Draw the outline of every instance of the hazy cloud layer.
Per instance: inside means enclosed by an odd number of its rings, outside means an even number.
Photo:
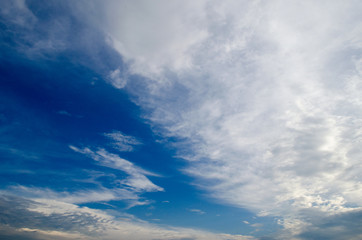
[[[0,195],[0,209],[2,213],[0,217],[1,222],[0,227],[0,238],[5,237],[9,239],[103,239],[111,240],[116,239],[130,239],[134,240],[149,239],[157,239],[178,240],[183,239],[204,240],[208,239],[213,240],[224,240],[228,239],[239,240],[252,240],[252,237],[238,235],[218,234],[203,231],[183,228],[159,227],[139,220],[130,215],[124,215],[112,216],[105,211],[96,210],[85,207],[79,207],[75,205],[55,200],[45,199],[40,199],[32,201],[22,198],[6,195]]]
[[[138,74],[151,75],[156,77],[168,70],[176,71],[185,69],[192,65],[190,51],[193,46],[199,43],[207,37],[207,31],[205,28],[205,13],[203,9],[205,6],[205,1],[176,1],[172,2],[164,0],[159,1],[155,3],[142,0],[129,2],[127,1],[115,1],[111,0],[100,6],[105,12],[104,26],[109,36],[108,42],[123,56],[130,66],[128,72]]]

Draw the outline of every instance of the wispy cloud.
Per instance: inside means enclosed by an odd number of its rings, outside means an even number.
[[[15,186],[11,186],[1,192],[7,193],[32,199],[46,199],[57,200],[62,202],[78,204],[82,203],[97,202],[105,202],[115,200],[132,200],[132,205],[137,205],[138,200],[140,200],[139,196],[135,193],[126,189],[118,188],[109,189],[104,187],[99,187],[98,189],[94,189],[80,190],[72,192],[63,191],[61,192],[52,190],[48,188],[34,187],[30,187],[19,185]]]
[[[126,77],[124,72],[122,70],[122,73],[118,67],[116,70],[110,71],[108,80],[114,87],[120,89],[124,88],[127,82],[127,77]]]
[[[64,110],[60,110],[56,112],[58,113],[57,114],[63,115],[71,117],[73,115],[68,112]]]
[[[10,23],[24,28],[28,28],[33,26],[33,24],[35,24],[37,20],[36,16],[29,10],[26,4],[25,0],[17,0],[15,1],[5,1],[2,3],[2,7],[0,11],[1,15]]]
[[[100,165],[111,168],[120,170],[130,175],[125,179],[120,181],[120,183],[129,187],[134,191],[162,191],[164,189],[152,183],[145,175],[158,176],[141,168],[136,166],[132,163],[124,159],[119,157],[118,155],[107,152],[105,149],[100,149],[94,152],[88,148],[79,149],[79,148],[72,146],[69,147],[75,151],[83,154],[95,160]]]
[[[103,135],[112,140],[112,144],[117,150],[121,151],[125,151],[125,152],[129,151],[133,151],[135,146],[142,144],[142,143],[135,138],[136,137],[126,135],[119,131],[114,131],[110,133],[103,133],[105,134]]]
[[[5,0],[0,3],[0,20],[6,30],[6,36],[8,40],[2,41],[2,45],[34,60],[54,59],[58,53],[68,53],[73,50],[72,60],[88,67],[102,76],[114,86],[119,88],[124,86],[126,78],[123,79],[119,73],[121,58],[105,40],[104,29],[100,29],[101,22],[103,10],[103,5],[95,1],[83,2],[64,1],[45,4],[34,4],[30,1],[22,0]],[[53,9],[63,9],[57,14],[52,14]],[[49,15],[42,15],[42,11],[49,12]],[[88,82],[94,86],[94,79]],[[64,15],[62,11],[67,12]]]
[[[196,213],[202,215],[206,213],[206,212],[203,211],[199,209],[189,209],[190,212]]]

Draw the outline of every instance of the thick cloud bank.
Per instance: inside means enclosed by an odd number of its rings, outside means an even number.
[[[299,212],[305,209],[314,209],[329,215],[357,210],[362,205],[361,162],[361,110],[362,44],[361,3],[357,1],[289,1],[246,1],[200,2],[196,5],[170,3],[162,5],[162,1],[153,4],[128,3],[130,11],[117,17],[109,29],[115,47],[129,62],[130,72],[145,77],[144,82],[137,79],[128,82],[127,90],[135,95],[135,101],[146,110],[146,116],[163,136],[180,139],[175,145],[179,150],[179,156],[190,161],[189,167],[183,171],[195,177],[197,185],[209,191],[210,196],[226,203],[254,210],[261,215],[271,215],[284,217],[279,223],[296,234],[306,225],[304,215]],[[123,4],[111,3],[112,9],[125,9]],[[117,22],[126,23],[129,28],[118,27]],[[133,11],[143,17],[134,19]]]

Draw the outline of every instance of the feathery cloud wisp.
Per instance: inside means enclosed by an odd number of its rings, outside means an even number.
[[[112,140],[112,144],[117,150],[122,151],[133,151],[135,146],[142,144],[142,143],[135,138],[136,137],[128,136],[119,131],[115,131],[108,133],[104,133],[104,137],[105,136]]]
[[[118,155],[107,152],[104,148],[94,152],[88,148],[79,149],[79,148],[72,146],[69,147],[75,151],[83,154],[93,159],[99,163],[97,164],[107,167],[120,170],[128,174],[130,176],[121,182],[121,183],[130,187],[135,191],[162,191],[164,189],[152,183],[145,175],[158,176],[150,172],[144,170],[136,166],[132,163],[124,159],[119,157]]]

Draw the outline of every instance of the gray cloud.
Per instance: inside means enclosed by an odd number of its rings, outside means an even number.
[[[362,210],[357,210],[326,217],[322,215],[323,216],[312,218],[310,220],[310,226],[305,229],[299,236],[300,239],[308,239],[312,240],[323,239],[333,240],[342,239],[354,240],[361,239],[362,235],[362,228],[361,230],[362,222]]]
[[[27,237],[31,239],[41,239],[31,232],[27,233],[23,231],[17,231],[17,229],[27,228],[28,229],[41,229],[44,231],[59,231],[70,232],[74,231],[89,234],[95,234],[96,230],[92,230],[89,226],[97,226],[98,222],[98,219],[94,218],[88,213],[83,213],[77,212],[73,213],[69,212],[67,215],[63,216],[61,214],[51,213],[47,215],[42,213],[29,210],[30,209],[38,207],[42,205],[41,203],[23,198],[2,194],[0,197],[1,206],[0,204],[1,212],[0,216],[1,224],[1,234],[6,235],[11,235],[15,238],[18,235]]]

